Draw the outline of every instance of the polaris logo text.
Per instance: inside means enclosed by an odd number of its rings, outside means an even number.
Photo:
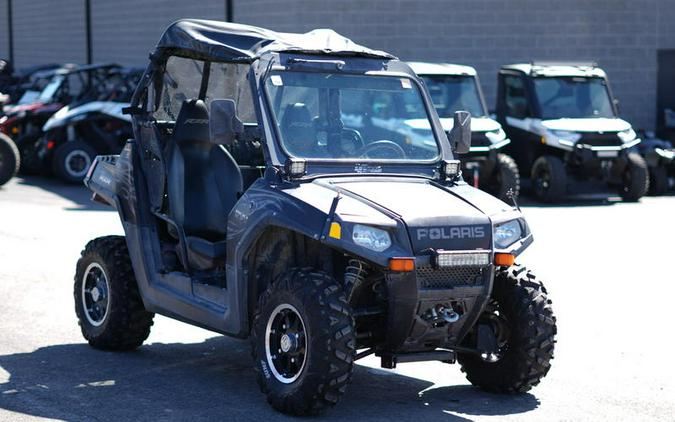
[[[423,228],[417,229],[417,239],[422,240],[427,239],[431,240],[452,239],[479,238],[485,237],[485,232],[484,227],[478,226],[459,226],[455,227],[445,227]]]

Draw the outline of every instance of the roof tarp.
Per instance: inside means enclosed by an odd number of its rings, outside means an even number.
[[[157,50],[168,49],[175,49],[190,52],[205,58],[212,58],[216,60],[238,60],[251,61],[266,52],[293,52],[313,54],[324,54],[358,56],[383,58],[390,59],[396,57],[384,52],[370,49],[355,43],[349,39],[331,30],[325,29],[317,29],[304,34],[286,33],[281,33],[253,26],[215,21],[186,19],[173,23],[166,29],[157,46]]]

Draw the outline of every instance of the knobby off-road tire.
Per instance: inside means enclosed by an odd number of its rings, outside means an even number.
[[[537,198],[545,202],[554,202],[560,200],[567,190],[567,173],[563,162],[560,158],[550,155],[546,155],[538,158],[533,164],[531,176],[534,193]]]
[[[280,275],[259,298],[252,329],[252,353],[258,382],[270,405],[281,412],[300,416],[316,414],[336,404],[344,393],[352,377],[355,353],[355,329],[352,311],[346,300],[342,287],[328,274],[308,268],[291,270]],[[297,346],[288,351],[281,349],[290,343],[284,343],[283,334],[296,339]],[[282,314],[290,319],[288,326],[278,324],[284,321]],[[286,363],[295,358],[295,366]],[[301,328],[305,336],[296,335]],[[284,368],[291,369],[281,373]]]
[[[495,276],[492,298],[495,302],[500,315],[508,324],[508,333],[505,346],[501,347],[499,359],[495,362],[490,362],[475,354],[458,354],[458,360],[467,378],[472,384],[490,392],[501,393],[523,393],[537,385],[550,369],[550,361],[553,357],[555,338],[557,332],[556,321],[545,287],[538,278],[524,267],[515,265],[508,268],[498,270]]]
[[[134,275],[125,240],[123,236],[108,236],[92,240],[86,246],[77,264],[74,288],[75,308],[82,334],[92,347],[104,350],[132,350],[140,346],[150,333],[154,314],[145,310]],[[96,293],[92,292],[96,286]],[[86,307],[92,310],[87,311]]]
[[[76,140],[74,141],[69,141],[56,148],[52,161],[52,168],[54,173],[63,181],[74,184],[81,183],[94,160],[97,154],[94,149],[83,141]]]
[[[647,164],[641,156],[635,153],[629,153],[627,156],[627,164],[624,170],[622,183],[619,189],[619,194],[625,201],[632,202],[638,201],[642,196],[646,195],[649,189],[649,173]]]
[[[493,173],[490,177],[484,189],[489,193],[505,202],[512,202],[508,195],[509,190],[513,190],[513,196],[516,200],[520,192],[520,176],[517,164],[513,158],[505,154],[498,154],[496,158],[497,160]]]
[[[662,195],[666,193],[668,189],[668,172],[666,166],[656,166],[654,167],[649,167],[649,194],[655,196]]]
[[[6,183],[17,174],[20,166],[20,154],[14,142],[7,136],[0,133],[0,186]]]

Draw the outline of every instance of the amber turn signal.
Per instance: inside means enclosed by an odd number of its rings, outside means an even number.
[[[390,258],[389,263],[389,270],[396,272],[407,272],[414,271],[415,267],[415,259],[413,258],[393,257],[395,258]]]
[[[504,267],[512,266],[515,262],[515,256],[511,254],[503,253],[495,253],[494,257],[494,261],[495,265],[500,266],[506,266]]]

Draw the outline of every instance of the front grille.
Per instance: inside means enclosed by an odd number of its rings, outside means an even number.
[[[483,285],[486,271],[486,267],[457,267],[435,268],[431,266],[424,266],[416,268],[416,275],[422,288],[429,289],[450,289],[459,286],[478,286]]]
[[[578,142],[578,144],[583,144],[593,146],[620,146],[623,144],[621,140],[616,133],[583,133],[581,137]]]

